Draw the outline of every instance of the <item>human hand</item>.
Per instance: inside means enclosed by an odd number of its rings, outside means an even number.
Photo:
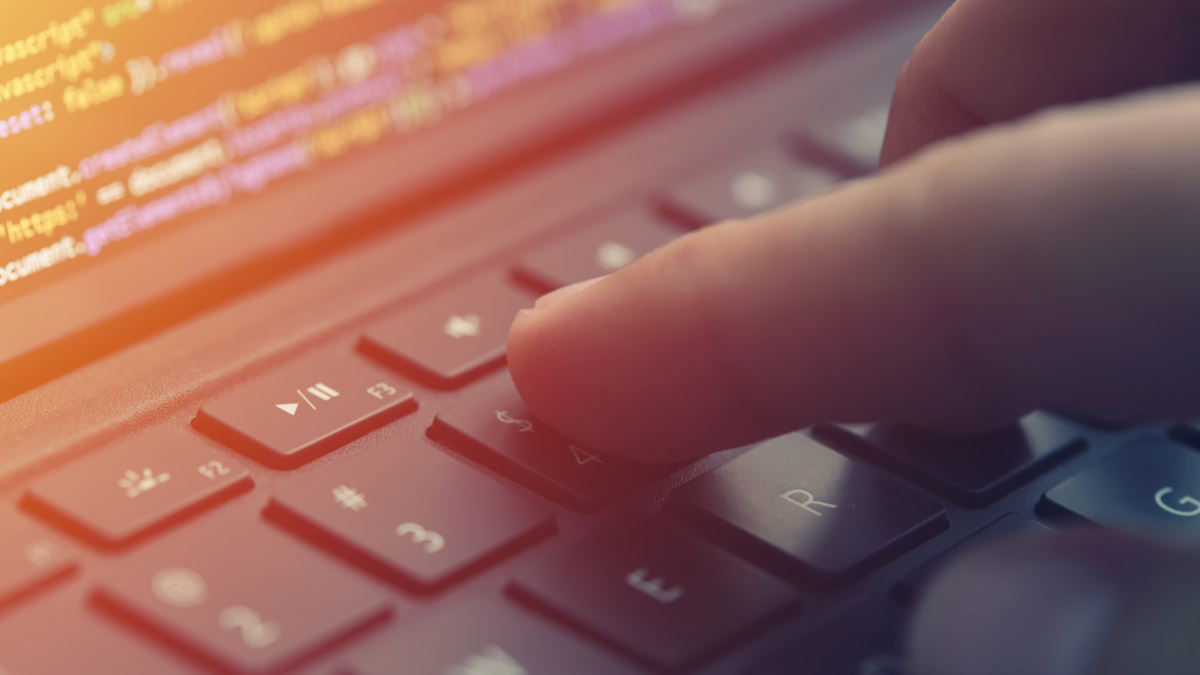
[[[916,50],[897,87],[881,174],[773,214],[703,229],[598,282],[553,294],[516,321],[509,339],[509,364],[520,393],[543,420],[595,448],[645,461],[682,460],[822,422],[901,421],[944,430],[979,430],[1000,425],[1031,409],[1048,407],[1169,418],[1200,410],[1200,359],[1189,358],[1200,323],[1200,144],[1200,86],[1161,87],[1194,78],[1200,70],[1200,4],[1192,0],[960,0]],[[934,584],[915,621],[911,643],[916,672],[925,675],[1114,675],[1200,672],[1200,641],[1190,638],[1188,609],[1200,608],[1200,556],[1189,550],[1103,532],[1010,543],[969,555]],[[1112,99],[1151,86],[1158,91]]]

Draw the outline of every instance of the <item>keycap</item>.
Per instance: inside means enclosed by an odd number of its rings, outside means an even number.
[[[884,142],[890,107],[887,103],[834,125],[806,132],[821,144],[851,160],[866,170],[876,170],[879,166],[880,154]]]
[[[513,593],[523,600],[563,618],[653,666],[669,671],[692,666],[727,648],[745,636],[796,607],[796,595],[789,586],[720,549],[684,533],[659,518],[646,516],[616,520],[590,536],[530,561],[515,574]]]
[[[970,506],[981,506],[993,501],[1039,473],[1082,451],[1087,443],[1078,426],[1044,413],[1033,413],[1006,428],[989,434],[970,436],[954,436],[940,435],[903,425],[865,425],[847,428],[821,427],[816,430],[817,436],[835,446],[866,457],[959,503]]]
[[[76,569],[76,557],[58,537],[40,525],[17,513],[4,512],[0,517],[0,599],[0,608],[6,607],[64,579]]]
[[[456,605],[419,624],[401,626],[389,633],[376,636],[368,644],[354,651],[345,670],[350,675],[395,675],[399,673],[422,675],[636,675],[644,671],[612,654],[534,616],[516,606],[488,598]]]
[[[1172,438],[1193,447],[1200,447],[1200,420],[1177,424],[1169,431]]]
[[[1061,417],[1075,421],[1089,427],[1106,431],[1121,431],[1140,424],[1144,424],[1149,421],[1142,416],[1128,413],[1106,412],[1090,412],[1065,408],[1058,408],[1053,411]]]
[[[394,375],[348,353],[325,351],[310,355],[286,366],[257,377],[202,407],[193,422],[193,426],[232,448],[266,465],[278,468],[294,468],[355,438],[370,430],[411,412],[416,406],[412,393],[403,387]]]
[[[533,306],[534,296],[515,287],[502,274],[489,274],[461,283],[400,311],[369,329],[358,346],[363,353],[400,372],[432,386],[453,388],[503,364],[505,355],[508,329],[519,310]]]
[[[653,477],[676,468],[672,466],[636,464],[598,453],[574,443],[533,416],[518,394],[510,377],[504,377],[476,392],[469,398],[439,414],[430,432],[431,436],[483,464],[569,506],[586,510],[595,509]]]
[[[667,506],[711,535],[773,565],[798,571],[823,580],[844,580],[909,549],[945,527],[945,515],[939,505],[874,468],[848,458],[802,435],[793,434],[769,441],[676,489]]]
[[[88,606],[84,594],[75,588],[56,590],[47,596],[0,617],[0,674],[9,675],[198,675],[212,671],[182,658],[155,642],[130,632]]]
[[[668,243],[682,234],[678,229],[664,223],[646,209],[632,209],[608,217],[534,249],[520,259],[517,271],[518,278],[547,291],[614,272],[654,250]]]
[[[113,444],[71,462],[61,468],[33,481],[26,494],[29,508],[92,540],[105,544],[119,544],[190,515],[241,489],[250,488],[249,471],[206,446],[199,440],[165,428],[160,428]]]
[[[237,512],[220,514],[169,533],[130,554],[103,578],[97,593],[103,607],[138,623],[144,622],[227,669],[246,674],[274,672],[352,632],[387,616],[391,608],[381,588],[287,535]]]
[[[1009,513],[992,522],[948,550],[919,566],[901,578],[894,589],[894,594],[903,601],[909,601],[920,594],[941,568],[953,558],[961,555],[972,548],[1007,537],[1023,535],[1045,534],[1053,531],[1039,522],[1020,514]]]
[[[1070,478],[1046,493],[1045,501],[1052,510],[1067,513],[1107,527],[1137,531],[1158,530],[1177,535],[1200,535],[1200,457],[1195,450],[1159,436],[1144,436],[1128,443],[1105,461]]]
[[[763,149],[696,176],[669,189],[666,195],[667,208],[693,225],[704,225],[726,220],[747,218],[776,208],[826,189],[837,183],[839,178],[829,170],[800,163],[780,147]]]
[[[542,505],[415,439],[390,440],[363,451],[347,460],[286,484],[273,496],[268,515],[367,565],[412,586],[424,590],[439,588],[549,534],[553,529],[553,515]]]

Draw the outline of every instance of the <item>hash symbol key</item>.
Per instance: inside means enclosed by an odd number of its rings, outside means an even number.
[[[285,485],[274,497],[267,515],[371,568],[420,590],[428,590],[451,583],[483,565],[552,531],[553,516],[541,505],[451,457],[415,441],[389,441],[366,450],[345,461]]]

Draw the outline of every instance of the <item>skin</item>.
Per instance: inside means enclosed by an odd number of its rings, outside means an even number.
[[[1050,407],[1164,418],[1192,416],[1200,406],[1200,359],[1190,359],[1200,328],[1200,138],[1200,86],[1186,84],[1200,75],[1200,3],[1195,0],[959,0],[916,49],[897,85],[880,175],[750,221],[722,224],[693,233],[604,279],[553,293],[516,319],[509,340],[509,366],[519,390],[541,419],[598,449],[644,461],[677,461],[756,441],[822,421],[903,421],[949,432],[995,428],[1034,408]],[[1186,631],[1174,630],[1200,608],[1200,561],[1190,549],[1105,532],[1010,543],[965,557],[935,584],[915,619],[910,642],[915,671],[923,675],[1110,675],[1200,672],[1200,655]],[[978,590],[983,581],[1006,590],[999,605]],[[1010,629],[1023,622],[1045,628],[1027,635]]]

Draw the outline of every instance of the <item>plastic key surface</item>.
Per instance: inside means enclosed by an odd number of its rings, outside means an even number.
[[[1141,532],[1157,530],[1177,535],[1200,536],[1200,457],[1195,450],[1159,436],[1145,436],[1132,441],[1103,462],[1068,479],[1048,492],[1044,499],[1051,509],[1063,511],[1103,526]]]
[[[90,607],[77,588],[55,590],[51,594],[0,618],[0,674],[13,675],[199,675],[212,671],[179,657],[166,647],[124,629]]]
[[[839,182],[839,177],[829,170],[801,163],[780,147],[764,149],[739,158],[685,181],[670,189],[666,196],[668,206],[693,224],[704,225],[727,220],[747,218],[776,208],[826,189]]]
[[[278,468],[293,468],[339,446],[372,429],[412,411],[416,406],[412,393],[401,386],[396,376],[350,353],[328,351],[317,353],[260,376],[202,407],[192,424],[201,431],[260,462]]]
[[[865,456],[962,504],[978,507],[993,501],[1034,475],[1083,450],[1086,444],[1084,436],[1076,425],[1041,412],[1028,415],[1008,427],[988,434],[971,436],[953,436],[939,435],[903,425],[865,425],[853,427],[819,427],[814,434],[831,444]]]
[[[570,506],[586,510],[595,509],[638,484],[675,467],[635,464],[597,453],[572,442],[534,417],[521,399],[509,377],[505,376],[485,387],[457,405],[439,414],[430,435],[484,464]]]
[[[518,571],[514,591],[519,596],[560,616],[641,659],[664,670],[680,669],[704,660],[770,620],[795,607],[796,596],[789,586],[726,552],[678,530],[668,523],[648,516],[643,519],[628,519],[612,523],[591,537],[547,553]]]
[[[683,234],[678,228],[665,224],[647,209],[634,209],[611,215],[597,222],[536,248],[521,258],[517,271],[521,278],[544,290],[554,289],[614,272]]]
[[[6,512],[0,516],[0,608],[7,606],[66,577],[76,566],[75,557],[53,532],[19,514]]]
[[[371,357],[429,385],[448,388],[460,385],[499,365],[504,361],[508,329],[518,311],[533,305],[535,298],[511,284],[505,276],[497,273],[480,276],[452,287],[399,312],[369,329],[361,340],[360,350]]]
[[[947,526],[941,506],[872,467],[850,459],[799,433],[770,440],[674,491],[667,506],[720,540],[741,547],[769,563],[826,579],[846,579],[917,544]]]
[[[100,595],[105,606],[153,627],[227,669],[240,673],[264,673],[279,670],[325,645],[388,614],[391,608],[381,588],[282,532],[237,513],[225,513],[170,533],[132,553],[101,582]]]
[[[444,610],[430,620],[414,625],[406,625],[388,634],[379,634],[351,656],[348,672],[353,675],[540,675],[636,675],[644,671],[514,605],[504,604],[498,599],[494,601],[477,601]]]
[[[546,508],[459,461],[415,440],[388,441],[366,450],[345,461],[286,484],[273,498],[268,514],[367,565],[418,589],[429,590],[445,585],[553,531],[553,517]]]
[[[156,430],[124,440],[78,459],[32,483],[27,493],[33,508],[67,520],[72,529],[81,529],[86,536],[108,544],[118,544],[208,505],[238,489],[250,487],[249,471],[207,447],[199,440],[165,429]]]
[[[884,143],[890,108],[886,103],[879,107],[865,112],[857,116],[818,130],[805,130],[819,142],[869,171],[878,170],[881,151]]]

